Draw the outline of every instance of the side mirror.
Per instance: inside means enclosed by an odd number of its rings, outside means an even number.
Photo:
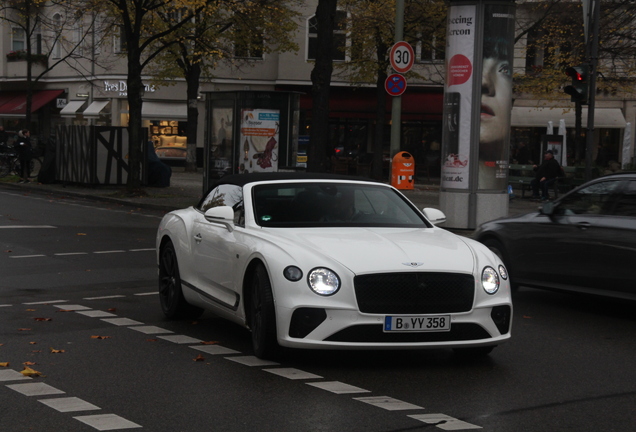
[[[442,224],[442,223],[446,222],[446,218],[445,214],[441,211],[437,209],[433,208],[425,208],[424,207],[423,212],[426,218],[434,225]]]
[[[217,207],[213,207],[207,210],[204,214],[205,219],[210,222],[215,223],[219,223],[226,226],[226,227],[231,233],[234,229],[234,212],[231,206],[218,206]]]

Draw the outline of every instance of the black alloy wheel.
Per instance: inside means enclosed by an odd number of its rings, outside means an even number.
[[[168,241],[162,248],[160,254],[159,276],[158,281],[161,306],[164,314],[167,318],[175,319],[182,318],[197,318],[203,313],[203,309],[190,305],[185,299],[182,291],[181,282],[176,253],[172,242]]]
[[[250,306],[251,318],[252,343],[254,352],[256,356],[262,359],[275,359],[281,351],[277,341],[276,328],[276,319],[273,296],[271,288],[271,284],[267,271],[263,265],[259,264],[255,269],[252,277]]]

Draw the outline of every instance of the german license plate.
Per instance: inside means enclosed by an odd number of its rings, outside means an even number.
[[[438,315],[436,316],[386,316],[384,323],[384,332],[423,332],[432,331],[437,332],[446,331],[450,331],[451,323],[450,315]]]

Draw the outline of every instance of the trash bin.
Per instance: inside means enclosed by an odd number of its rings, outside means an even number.
[[[399,152],[392,158],[391,171],[391,185],[398,189],[414,189],[415,161],[412,155],[407,152]]]

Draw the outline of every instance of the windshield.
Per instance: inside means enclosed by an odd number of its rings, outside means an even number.
[[[350,183],[323,182],[319,183],[284,183],[257,185],[253,189],[253,203],[256,222],[263,227],[418,227],[424,228],[430,227],[422,215],[418,212],[401,196],[392,189],[378,185]]]

